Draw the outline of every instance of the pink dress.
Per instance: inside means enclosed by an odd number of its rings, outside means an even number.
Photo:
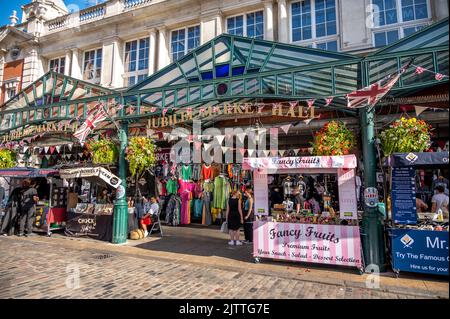
[[[180,224],[183,225],[190,224],[190,201],[192,198],[192,194],[195,188],[195,184],[191,182],[186,181],[182,181],[180,178],[179,182],[180,188],[179,187],[179,192],[181,200],[181,217]]]

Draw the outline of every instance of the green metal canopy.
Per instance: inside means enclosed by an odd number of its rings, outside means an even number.
[[[0,134],[29,124],[70,119],[77,116],[84,119],[90,106],[100,101],[107,103],[121,103],[125,106],[121,110],[113,109],[112,116],[117,119],[131,122],[159,114],[165,109],[170,114],[186,107],[192,107],[195,115],[200,107],[213,106],[223,102],[268,101],[304,101],[315,98],[315,107],[325,106],[325,97],[334,96],[333,101],[329,108],[356,114],[354,110],[346,108],[346,94],[373,83],[398,70],[413,57],[413,64],[433,71],[448,75],[448,17],[368,56],[363,57],[244,37],[222,34],[194,50],[126,91],[115,91],[50,71],[3,105],[0,112]],[[448,76],[440,81],[436,80],[433,73],[415,74],[412,66],[399,80],[388,96],[401,96],[440,83],[448,83]]]

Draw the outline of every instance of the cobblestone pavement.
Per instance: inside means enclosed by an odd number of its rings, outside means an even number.
[[[98,249],[94,247],[78,249],[65,244],[63,240],[56,240],[39,236],[28,238],[7,237],[0,238],[0,298],[175,298],[328,298],[387,298],[391,299],[404,298],[433,298],[438,296],[414,293],[410,290],[393,292],[367,288],[314,282],[281,276],[280,274],[265,274],[249,269],[242,268],[234,269],[196,264],[184,261],[156,258],[149,256],[135,256],[113,250]],[[79,282],[75,279],[79,273]]]

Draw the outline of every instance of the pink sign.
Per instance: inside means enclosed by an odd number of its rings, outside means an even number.
[[[254,173],[254,188],[255,202],[254,207],[255,211],[255,215],[260,216],[268,216],[269,212],[268,201],[269,203],[268,194],[268,174],[260,174],[257,170]]]
[[[355,184],[356,186],[355,177],[355,169],[338,169],[338,183],[339,201],[340,219],[357,219],[357,206],[356,191]]]
[[[343,156],[317,156],[295,157],[280,157],[258,158],[244,158],[243,163],[243,169],[287,169],[310,168],[356,168],[357,163],[355,155],[345,155]]]
[[[310,224],[282,223],[259,221],[255,221],[253,231],[254,241],[253,256],[255,257],[279,259],[304,262],[330,264],[337,265],[362,267],[361,248],[359,226],[322,225]]]

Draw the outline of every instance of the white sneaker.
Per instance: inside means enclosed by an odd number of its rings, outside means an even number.
[[[145,231],[144,236],[145,237],[149,236],[148,235],[148,231]]]
[[[238,246],[243,245],[241,241],[236,241],[235,245]]]
[[[233,246],[234,245],[234,241],[230,241],[229,240],[228,245]]]

